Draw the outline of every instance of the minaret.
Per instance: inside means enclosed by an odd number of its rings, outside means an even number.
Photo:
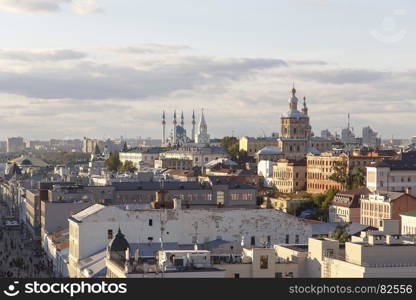
[[[308,109],[306,103],[306,97],[303,97],[303,105],[302,112],[304,115],[308,115]]]
[[[173,144],[176,144],[176,128],[177,124],[176,115],[176,110],[174,111],[173,126]]]
[[[163,109],[162,122],[162,144],[163,146],[166,142],[166,131],[165,133],[166,125],[165,112]]]
[[[195,134],[196,135],[195,127],[196,129],[195,125],[196,127],[195,113],[193,109],[192,120],[192,138],[195,143],[196,138]]]
[[[184,127],[184,116],[183,111],[182,109],[181,118],[181,126]]]

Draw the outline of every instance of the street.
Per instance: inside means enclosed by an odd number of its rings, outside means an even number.
[[[28,236],[27,232],[20,226],[16,227],[6,228],[3,221],[5,216],[9,216],[9,210],[7,206],[4,202],[0,202],[0,209],[1,225],[0,234],[0,278],[46,278],[51,277],[51,269],[48,265],[46,257],[37,255],[33,246],[33,243]]]

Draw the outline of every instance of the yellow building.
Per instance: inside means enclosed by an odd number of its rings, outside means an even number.
[[[257,152],[266,147],[271,146],[277,147],[278,145],[277,139],[272,137],[257,138],[249,137],[241,137],[239,141],[239,150],[242,151],[246,151],[249,156],[255,156]]]
[[[277,162],[273,164],[273,171],[272,180],[273,184],[279,192],[287,193],[291,193],[299,191],[304,191],[306,188],[306,160],[297,161],[282,159]]]

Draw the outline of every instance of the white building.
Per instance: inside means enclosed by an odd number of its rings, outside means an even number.
[[[416,235],[416,211],[411,211],[404,213],[400,214],[401,218],[401,234],[406,235]]]
[[[208,133],[207,126],[204,115],[204,113],[202,110],[201,118],[198,125],[197,132],[195,138],[195,143],[203,145],[208,145],[210,142],[210,137]]]
[[[310,225],[294,216],[275,210],[222,208],[202,209],[181,209],[177,202],[174,209],[150,209],[146,206],[106,206],[98,204],[93,205],[81,211],[69,218],[70,276],[77,277],[80,273],[79,262],[104,250],[120,227],[127,240],[131,241],[157,243],[162,236],[164,243],[193,244],[197,242],[204,243],[218,239],[229,241],[241,241],[244,246],[259,246],[267,244],[292,243],[305,243],[312,233]]]
[[[384,160],[371,166],[367,167],[367,175],[366,177],[368,190],[372,191],[407,192],[413,196],[416,196],[416,162],[407,160]]]
[[[268,160],[262,160],[258,163],[257,174],[264,177],[264,182],[266,186],[272,186],[273,182],[272,174],[273,176],[273,165],[272,161]]]

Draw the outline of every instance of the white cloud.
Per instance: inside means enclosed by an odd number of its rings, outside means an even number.
[[[201,56],[177,53],[188,46],[172,45],[137,44],[132,46],[110,47],[96,56],[96,50],[47,49],[39,50],[14,50],[6,49],[0,51],[0,117],[2,121],[2,138],[14,135],[41,138],[70,136],[74,137],[91,136],[102,137],[104,133],[108,136],[146,136],[160,137],[160,115],[162,110],[166,109],[169,123],[173,109],[185,111],[185,125],[188,129],[192,109],[206,108],[209,131],[212,136],[235,135],[260,135],[279,131],[279,118],[288,108],[287,100],[294,79],[298,97],[307,97],[313,130],[318,135],[322,129],[327,128],[338,131],[346,124],[346,114],[351,113],[354,127],[360,132],[361,127],[369,125],[384,136],[402,136],[411,135],[416,122],[410,115],[416,108],[416,89],[413,84],[416,74],[415,70],[388,72],[372,69],[343,68],[318,60],[295,61],[270,58],[242,58]]]
[[[88,14],[95,13],[103,11],[97,0],[0,0],[0,10],[3,10],[18,13],[54,13],[58,12],[62,10],[64,6],[70,4],[73,12],[79,14]]]
[[[0,9],[8,11],[16,12],[33,13],[50,13],[59,11],[61,9],[61,5],[71,2],[71,0],[0,0]]]
[[[100,50],[111,52],[129,54],[168,54],[177,53],[185,50],[189,50],[192,48],[186,45],[176,44],[169,44],[147,43],[142,43],[138,44],[113,47],[101,48]]]
[[[45,61],[55,61],[74,60],[81,59],[87,57],[87,53],[75,50],[69,49],[39,49],[35,50],[27,49],[0,49],[0,59],[6,59],[22,61],[30,62]]]
[[[97,0],[72,0],[72,9],[75,13],[83,15],[102,12],[102,9],[99,4]]]

